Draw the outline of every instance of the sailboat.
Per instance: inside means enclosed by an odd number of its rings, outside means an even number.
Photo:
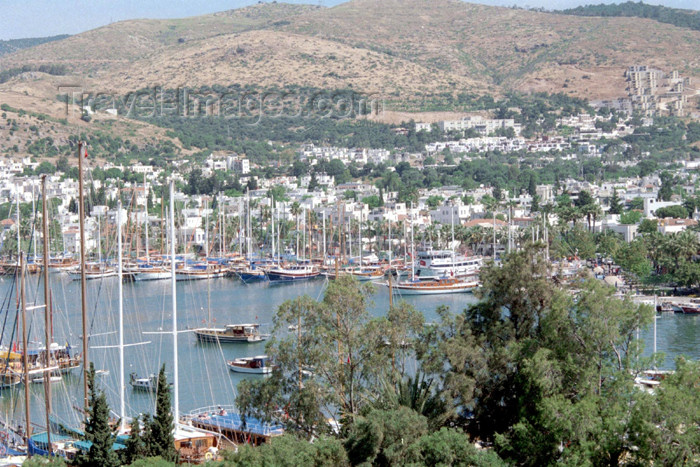
[[[428,280],[419,280],[415,272],[415,250],[414,235],[413,212],[411,214],[411,246],[412,250],[411,259],[411,280],[407,281],[400,281],[395,284],[384,283],[390,288],[392,293],[404,295],[433,295],[472,292],[479,284],[476,276],[471,276],[464,278],[447,277]]]

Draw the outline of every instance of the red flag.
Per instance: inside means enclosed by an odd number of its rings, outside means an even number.
[[[87,148],[86,146],[85,151],[84,157],[87,158],[88,158],[88,155]]]

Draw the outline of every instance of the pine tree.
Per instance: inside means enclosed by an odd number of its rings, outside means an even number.
[[[610,207],[609,212],[611,214],[621,214],[623,210],[620,200],[620,199],[617,193],[616,189],[614,189],[613,194],[611,198],[609,203]]]
[[[177,452],[175,448],[173,431],[174,427],[173,422],[173,416],[171,412],[171,401],[170,388],[168,384],[165,372],[165,365],[163,364],[159,373],[158,379],[156,405],[156,413],[150,424],[150,428],[152,443],[150,450],[150,456],[159,456],[168,461],[173,462],[177,460]]]
[[[118,467],[120,463],[117,453],[113,450],[113,445],[115,438],[109,426],[109,409],[104,392],[96,388],[94,364],[91,361],[88,376],[88,383],[90,391],[90,406],[88,412],[88,417],[85,427],[85,436],[86,440],[92,443],[90,450],[86,453],[82,453],[74,460],[74,465],[92,467]]]
[[[125,443],[125,448],[121,451],[122,457],[121,461],[125,465],[131,464],[137,460],[149,456],[150,440],[150,416],[144,414],[142,421],[137,418],[133,420],[130,434]],[[144,427],[142,432],[142,427]]]

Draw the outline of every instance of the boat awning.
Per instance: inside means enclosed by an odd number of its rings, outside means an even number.
[[[9,359],[12,360],[17,360],[21,358],[22,354],[5,350],[4,351],[0,351],[0,359],[5,360]]]
[[[43,432],[32,435],[31,438],[35,443],[47,445],[48,441],[47,432]],[[55,433],[51,433],[51,439],[52,443],[59,442],[67,441],[73,439],[72,437]]]
[[[75,441],[73,444],[74,446],[82,451],[89,451],[92,445],[92,442],[88,441]],[[126,446],[123,444],[115,442],[112,446],[112,450],[117,450],[124,449]],[[52,436],[52,443],[53,441],[53,434]]]
[[[276,435],[280,435],[284,433],[284,428],[280,425],[263,422],[256,418],[252,417],[246,417],[245,424],[242,418],[238,413],[226,413],[225,415],[211,414],[205,418],[200,417],[196,419],[197,423],[208,427],[214,431],[219,431],[215,429],[226,429],[240,431],[244,431],[263,436]]]

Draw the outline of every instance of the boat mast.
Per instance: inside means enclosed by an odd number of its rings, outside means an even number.
[[[149,238],[148,205],[148,190],[146,178],[146,174],[144,172],[144,216],[145,216],[144,220],[145,224],[144,228],[145,234],[146,263],[150,263],[149,250]]]
[[[414,232],[414,222],[413,203],[411,203],[411,247],[412,245],[411,254],[411,264],[412,280],[415,280],[415,255]]]
[[[81,313],[82,323],[83,378],[84,400],[84,408],[86,411],[89,407],[88,376],[88,341],[87,318],[86,276],[85,261],[86,261],[85,246],[85,228],[84,223],[85,211],[84,200],[83,177],[83,142],[79,140],[78,145],[79,194],[79,217],[80,239],[81,289]]]
[[[165,248],[164,233],[165,229],[164,222],[164,197],[165,187],[162,187],[161,194],[161,200],[160,198],[161,203],[160,230],[160,236],[161,240],[160,245],[161,261],[163,255],[165,252]]]
[[[219,257],[222,258],[224,257],[224,250],[223,252],[225,241],[225,227],[224,222],[225,218],[224,213],[224,206],[221,200],[221,193],[219,193],[218,201],[217,206],[218,204],[218,211],[217,216],[219,220],[220,239],[219,244]]]
[[[209,254],[209,233],[208,210],[208,201],[206,198],[204,201],[205,224],[205,261],[206,261]],[[207,270],[208,268],[208,263],[207,265]]]
[[[17,190],[16,204],[17,210],[16,216],[17,222],[17,263],[19,267],[19,262],[21,254],[21,248],[20,225],[20,198],[19,184]]]
[[[392,262],[392,252],[393,248],[392,239],[392,229],[391,231],[392,223],[390,218],[389,223],[388,229],[389,243],[389,268],[391,272]]]
[[[326,259],[326,253],[327,255],[326,246],[326,226],[325,209],[322,213],[322,219],[323,239],[323,263],[325,267]]]
[[[123,304],[123,268],[122,259],[123,255],[122,238],[122,223],[121,216],[122,206],[120,197],[117,206],[117,234],[118,264],[117,268],[118,274],[118,305],[119,347],[119,386],[120,408],[120,423],[119,432],[123,433],[125,431],[126,423],[125,394],[125,384],[124,341],[123,337],[124,331]]]
[[[359,267],[360,273],[362,270],[362,256],[363,252],[362,237],[362,215],[363,203],[361,203],[360,206],[359,218],[358,227],[358,238],[359,260]]]
[[[171,255],[171,268],[172,272],[171,279],[172,307],[172,322],[174,367],[173,371],[174,379],[174,418],[176,426],[179,422],[179,385],[178,362],[177,322],[176,278],[175,263],[175,243],[173,240],[170,245]],[[174,182],[171,178],[170,185],[170,212],[171,210],[170,228],[173,235],[175,230],[174,221]]]
[[[36,265],[36,257],[37,259],[36,250],[36,212],[35,193],[35,189],[33,179],[31,184],[32,190],[32,238],[33,260]]]
[[[271,196],[270,212],[271,222],[271,238],[272,258],[274,261],[275,253],[275,228],[274,215],[275,211],[274,204],[274,196]]]
[[[20,268],[20,284],[19,282],[20,291],[21,311],[23,350],[24,387],[25,403],[25,407],[26,439],[28,444],[31,434],[30,394],[29,387],[29,371],[27,334],[26,311],[25,271],[24,257],[21,252],[18,261]]]
[[[50,319],[50,299],[49,276],[49,269],[48,265],[49,249],[48,223],[46,193],[46,173],[42,177],[42,228],[43,244],[44,296],[45,339],[45,345],[46,349],[45,360],[46,370],[51,366],[50,357],[51,332]],[[52,455],[51,437],[50,432],[51,396],[50,371],[44,372],[45,400],[46,421],[47,429],[47,440],[49,455]],[[25,380],[25,386],[28,381]]]
[[[247,239],[247,251],[249,263],[252,258],[252,242],[251,235],[252,231],[251,224],[251,212],[250,194],[248,189],[247,192],[247,231],[246,235]]]
[[[455,249],[454,227],[454,203],[451,207],[451,243],[450,247],[452,256],[452,270],[454,274],[455,262],[455,253],[454,249]]]

